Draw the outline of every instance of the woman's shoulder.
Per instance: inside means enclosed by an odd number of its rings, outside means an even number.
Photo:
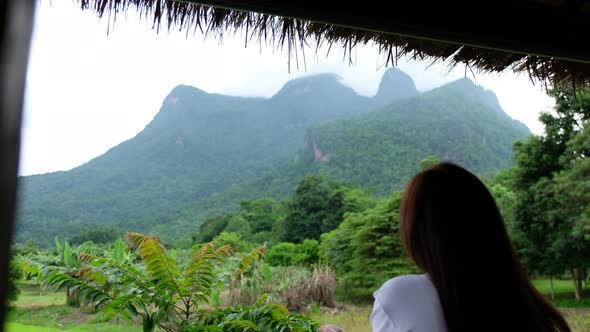
[[[384,283],[374,294],[375,300],[374,310],[375,314],[372,320],[377,327],[390,321],[390,325],[382,325],[387,327],[375,331],[389,331],[393,330],[406,331],[446,331],[444,318],[438,297],[437,292],[428,275],[406,275],[393,278]],[[391,324],[397,329],[391,329]]]
[[[429,287],[433,287],[431,282],[429,278],[426,274],[414,274],[410,275],[405,275],[392,278],[385,282],[376,292],[402,292],[408,290],[415,290],[415,288]]]
[[[374,294],[375,299],[385,304],[384,302],[398,301],[407,301],[408,297],[415,298],[419,298],[436,296],[436,292],[428,276],[424,274],[420,274],[418,275],[406,275],[393,278],[385,282]]]

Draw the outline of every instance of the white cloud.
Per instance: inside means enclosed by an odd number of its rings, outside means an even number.
[[[90,12],[82,12],[72,2],[55,1],[41,3],[38,8],[32,45],[27,88],[20,173],[24,175],[71,169],[97,156],[119,143],[136,135],[155,115],[168,92],[177,84],[188,84],[210,92],[247,96],[271,96],[288,80],[311,73],[334,72],[343,77],[344,81],[361,94],[370,95],[375,93],[383,71],[382,65],[384,61],[375,48],[367,47],[357,49],[354,54],[355,66],[349,66],[341,51],[334,48],[328,57],[322,49],[316,56],[310,50],[307,55],[307,71],[303,70],[303,62],[299,61],[300,71],[292,62],[289,74],[286,52],[252,43],[245,49],[242,36],[227,36],[222,44],[213,39],[204,40],[202,35],[162,32],[158,35],[151,29],[151,23],[139,21],[134,15],[120,17],[108,36],[106,20],[100,20]],[[508,114],[528,125],[534,132],[539,133],[543,129],[537,121],[538,111],[551,108],[551,99],[546,96],[541,87],[532,85],[526,76],[477,74],[476,82],[496,92],[501,104]],[[419,90],[428,90],[464,76],[464,68],[457,68],[449,72],[445,66],[437,65],[427,68],[428,63],[401,61],[398,67],[412,76]]]

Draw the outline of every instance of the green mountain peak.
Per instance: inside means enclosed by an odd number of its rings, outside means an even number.
[[[164,100],[160,110],[142,132],[87,163],[69,171],[20,178],[20,199],[18,218],[18,239],[33,237],[41,242],[56,235],[65,238],[93,225],[113,226],[162,235],[165,239],[181,236],[187,228],[196,230],[201,219],[212,213],[228,212],[241,200],[261,196],[280,198],[289,193],[304,174],[322,174],[385,194],[392,188],[400,189],[415,171],[419,161],[430,154],[459,162],[478,173],[493,172],[511,165],[512,141],[526,137],[530,131],[504,113],[493,94],[467,80],[459,80],[425,93],[418,93],[411,78],[396,68],[385,71],[377,94],[372,98],[361,96],[334,74],[312,75],[289,81],[271,98],[248,98],[209,93],[186,85],[177,85]]]

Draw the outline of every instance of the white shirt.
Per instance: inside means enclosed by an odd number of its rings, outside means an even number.
[[[373,295],[375,299],[373,310],[370,319],[372,327],[374,332],[447,332],[444,316],[437,292],[427,275],[407,275],[391,279],[383,284]]]

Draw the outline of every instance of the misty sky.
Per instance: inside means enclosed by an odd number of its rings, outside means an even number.
[[[379,56],[376,47],[357,48],[354,54],[355,65],[349,66],[340,49],[333,48],[328,57],[323,49],[316,55],[310,50],[307,54],[307,67],[305,71],[300,60],[299,71],[293,62],[289,73],[286,53],[253,42],[245,49],[243,37],[227,35],[222,43],[214,39],[204,40],[203,36],[167,31],[156,34],[151,28],[151,22],[140,21],[134,13],[119,18],[107,37],[107,21],[98,19],[93,13],[80,11],[75,3],[70,0],[41,1],[37,9],[28,75],[22,138],[20,174],[25,175],[65,170],[78,166],[103,153],[117,144],[134,136],[145,127],[157,112],[165,96],[178,84],[192,85],[208,92],[245,96],[272,96],[288,80],[305,75],[324,72],[337,73],[360,94],[371,95],[375,93],[384,70],[384,58]],[[542,133],[542,128],[537,119],[539,111],[549,111],[554,103],[545,94],[541,85],[532,85],[527,75],[501,74],[468,74],[468,78],[496,93],[503,108],[510,116],[523,122],[535,133]],[[444,65],[438,64],[427,68],[430,62],[400,61],[397,66],[413,78],[419,90],[425,91],[466,75],[463,67],[450,70]]]

